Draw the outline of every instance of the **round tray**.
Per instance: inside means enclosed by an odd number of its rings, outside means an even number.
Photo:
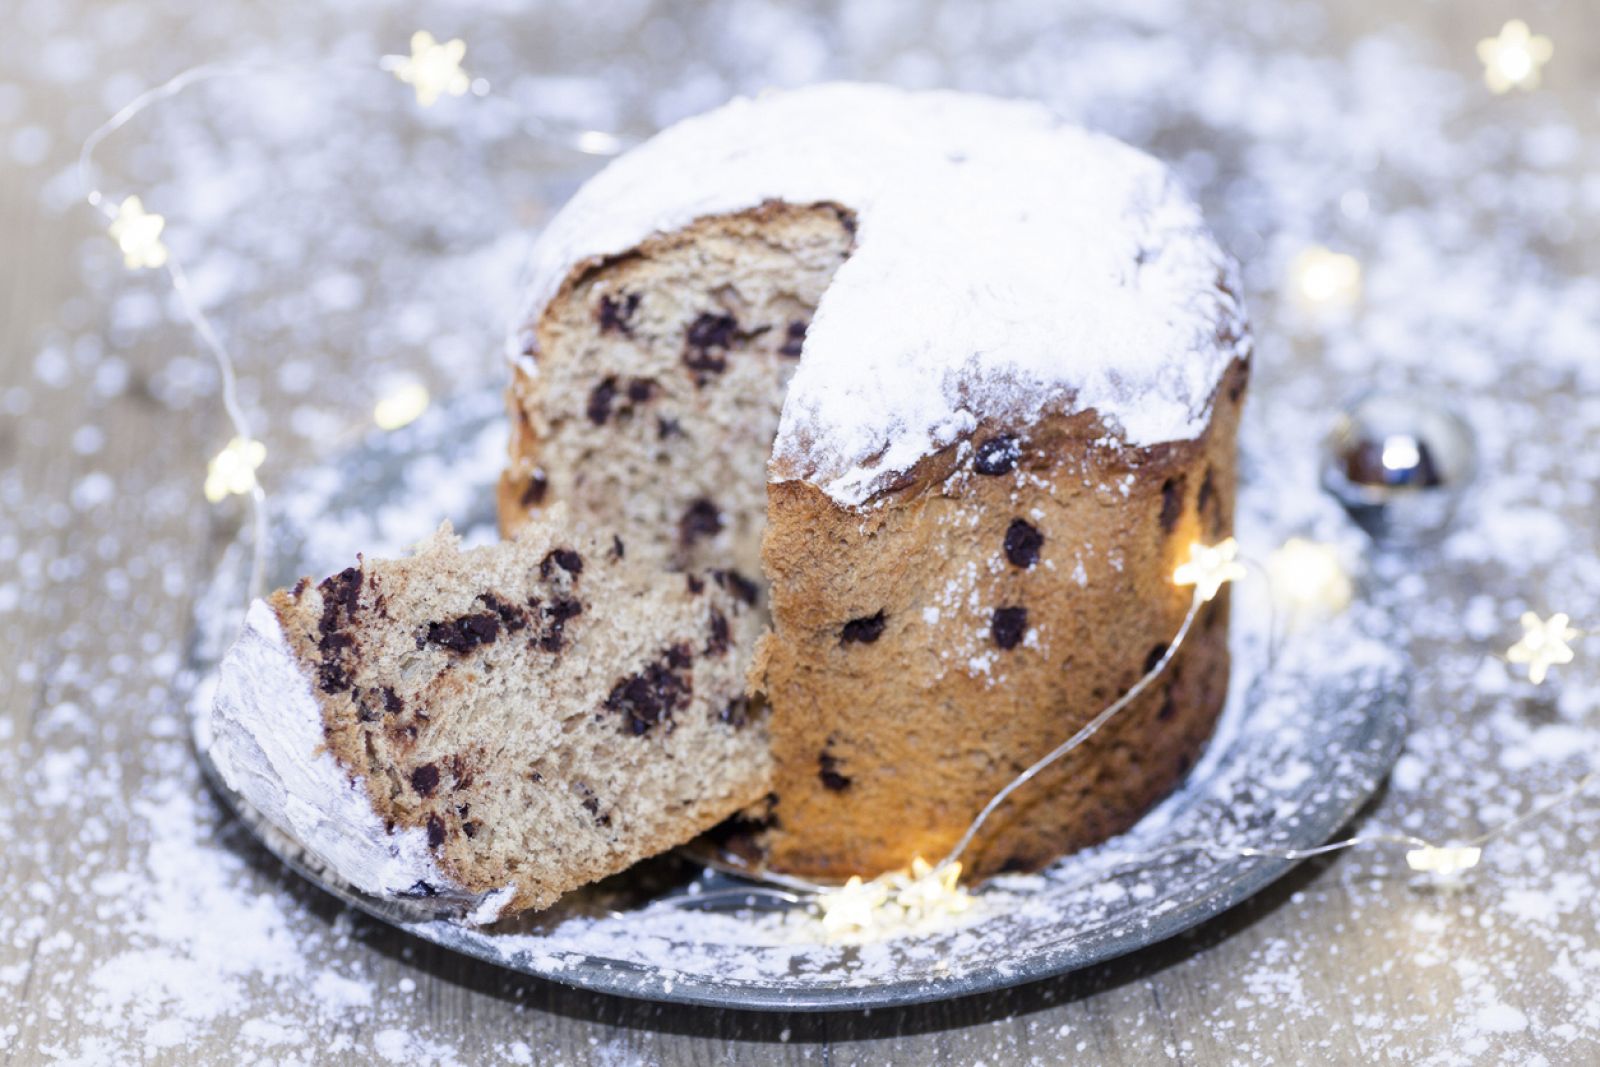
[[[1057,862],[1041,874],[1001,877],[983,886],[969,912],[932,926],[868,941],[828,943],[802,906],[735,891],[744,884],[679,855],[655,860],[569,897],[547,912],[476,929],[354,891],[223,784],[206,754],[204,715],[195,718],[199,759],[217,793],[269,850],[298,873],[348,904],[417,937],[512,970],[614,995],[727,1008],[814,1011],[902,1005],[979,993],[1068,972],[1159,942],[1212,918],[1261,890],[1294,866],[1284,858],[1240,856],[1217,844],[1290,850],[1321,845],[1354,817],[1397,759],[1404,735],[1406,665],[1384,638],[1389,620],[1362,604],[1281,641],[1273,638],[1268,598],[1245,583],[1237,588],[1232,640],[1235,665],[1230,699],[1210,748],[1180,789],[1120,838]],[[267,573],[272,585],[345,567],[356,552],[397,553],[447,517],[471,540],[492,538],[492,486],[504,448],[499,391],[469,393],[437,407],[403,431],[375,436],[276,492]],[[191,655],[196,677],[210,677],[242,615],[245,548],[235,543],[202,601]],[[1250,510],[1248,453],[1241,511]]]

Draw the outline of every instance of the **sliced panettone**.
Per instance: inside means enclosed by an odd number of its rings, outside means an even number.
[[[229,784],[357,887],[373,894],[427,898],[485,921],[513,911],[547,906],[561,894],[688,840],[766,793],[771,775],[765,716],[745,696],[745,676],[755,628],[752,587],[726,573],[667,574],[628,561],[623,541],[575,539],[557,515],[531,524],[514,540],[465,551],[446,527],[403,560],[361,562],[314,585],[309,579],[251,606],[245,633],[225,659],[213,713],[213,757]]]

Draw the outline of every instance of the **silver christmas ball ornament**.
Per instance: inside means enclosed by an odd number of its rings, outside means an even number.
[[[1427,543],[1441,537],[1452,522],[1477,468],[1477,448],[1471,427],[1451,409],[1416,393],[1376,391],[1363,395],[1344,410],[1327,442],[1322,484],[1375,541],[1386,546],[1405,547]]]

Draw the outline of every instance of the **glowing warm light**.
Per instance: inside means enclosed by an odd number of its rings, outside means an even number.
[[[1270,557],[1267,565],[1274,593],[1284,602],[1297,609],[1317,609],[1338,612],[1349,606],[1352,596],[1352,584],[1336,552],[1332,547],[1300,538],[1291,538]]]
[[[109,234],[117,243],[124,257],[125,266],[130,269],[159,268],[167,262],[168,251],[160,238],[166,221],[162,215],[145,212],[139,196],[128,196],[118,207],[116,216],[109,226]]]
[[[1541,619],[1536,613],[1527,612],[1520,618],[1525,635],[1506,652],[1507,659],[1514,664],[1527,665],[1530,682],[1539,686],[1546,680],[1550,667],[1571,663],[1576,656],[1569,643],[1584,634],[1570,626],[1570,617],[1564,613],[1553,614],[1549,619]]]
[[[1447,877],[1476,866],[1481,858],[1481,848],[1470,846],[1444,847],[1440,846],[1425,846],[1421,848],[1409,850],[1406,854],[1407,863],[1413,871],[1432,873]]]
[[[1239,546],[1236,540],[1231,537],[1212,547],[1196,542],[1192,547],[1189,561],[1179,566],[1172,577],[1176,585],[1183,586],[1194,586],[1198,597],[1203,603],[1213,600],[1225,584],[1243,579],[1248,574],[1243,564],[1238,561]]]
[[[380,429],[395,430],[405,426],[419,418],[428,408],[430,401],[429,391],[419,383],[410,383],[400,387],[378,401],[373,410],[373,420]]]
[[[894,890],[893,902],[903,910],[906,919],[912,921],[931,916],[957,914],[968,910],[971,905],[970,895],[958,885],[962,866],[959,862],[951,862],[935,867],[918,856],[912,862],[909,873],[899,873],[889,876],[889,881]]]
[[[1553,44],[1547,36],[1532,34],[1527,22],[1514,19],[1505,23],[1497,36],[1480,40],[1477,45],[1477,54],[1485,68],[1485,81],[1492,93],[1503,94],[1515,88],[1530,90],[1539,86],[1543,66],[1549,61],[1553,53]]]
[[[1301,306],[1310,311],[1335,311],[1350,308],[1359,301],[1362,290],[1362,272],[1359,262],[1351,255],[1335,252],[1320,246],[1313,246],[1297,254],[1290,264],[1290,276],[1293,295]]]
[[[466,50],[465,42],[458,38],[440,44],[428,31],[416,31],[410,40],[411,56],[385,56],[381,66],[392,71],[399,80],[412,86],[419,104],[425,107],[432,106],[442,95],[463,96],[471,86],[471,80],[460,65]]]
[[[237,436],[210,461],[204,486],[205,497],[215,504],[230,495],[252,493],[257,485],[255,473],[265,460],[266,448],[262,442]]]
[[[864,932],[878,925],[880,908],[888,901],[889,887],[880,880],[867,882],[858,876],[852,876],[843,886],[819,892],[816,902],[821,914],[821,922],[826,935],[832,937],[844,934]]]
[[[958,883],[962,867],[957,861],[935,866],[919,857],[913,860],[909,870],[890,873],[868,881],[855,875],[840,887],[821,891],[815,898],[824,932],[829,938],[872,933],[909,926],[931,918],[961,914],[971,908],[972,898]]]

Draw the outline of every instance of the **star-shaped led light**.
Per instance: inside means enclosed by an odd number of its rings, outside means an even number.
[[[1544,620],[1534,612],[1526,612],[1521,619],[1525,635],[1508,650],[1506,656],[1512,664],[1527,665],[1530,682],[1539,686],[1546,680],[1550,667],[1571,663],[1576,655],[1569,643],[1584,634],[1571,626],[1569,615],[1559,612]]]
[[[1503,94],[1514,88],[1530,90],[1539,86],[1542,68],[1553,55],[1553,44],[1547,36],[1533,34],[1525,21],[1515,19],[1505,23],[1497,36],[1479,40],[1476,52],[1485,69],[1485,81],[1492,93]]]
[[[822,891],[815,900],[821,913],[821,923],[828,937],[868,931],[880,924],[879,910],[889,899],[889,888],[880,880],[864,881],[860,876],[853,876],[842,886]]]
[[[460,65],[466,50],[465,42],[458,38],[440,43],[428,31],[416,31],[410,41],[410,57],[384,56],[384,67],[392,71],[399,80],[412,86],[419,104],[425,107],[431,106],[443,95],[462,96],[470,89],[471,81]]]
[[[1360,300],[1362,289],[1362,271],[1359,261],[1349,254],[1335,252],[1323,246],[1312,246],[1298,253],[1290,263],[1289,272],[1292,297],[1303,309],[1313,312],[1334,312],[1351,308]]]
[[[117,243],[124,256],[125,266],[130,269],[159,268],[168,261],[168,251],[160,237],[166,222],[162,215],[145,212],[139,196],[128,196],[118,207],[116,216],[109,226],[109,234]]]
[[[242,437],[236,437],[210,461],[204,486],[204,493],[209,501],[216,503],[233,494],[248,494],[257,487],[256,472],[265,460],[266,448],[262,442]]]
[[[1470,846],[1429,846],[1408,850],[1406,857],[1408,864],[1413,871],[1431,873],[1444,877],[1449,877],[1476,866],[1481,858],[1481,848]]]
[[[1197,542],[1192,547],[1189,561],[1179,566],[1174,573],[1173,580],[1178,586],[1195,586],[1196,595],[1203,602],[1212,601],[1226,583],[1243,579],[1248,574],[1243,564],[1238,561],[1239,546],[1235,538],[1230,537],[1214,546],[1207,546]]]
[[[419,383],[407,383],[381,398],[374,406],[373,415],[374,422],[380,429],[395,430],[405,426],[419,418],[428,408],[430,401],[428,390]]]

